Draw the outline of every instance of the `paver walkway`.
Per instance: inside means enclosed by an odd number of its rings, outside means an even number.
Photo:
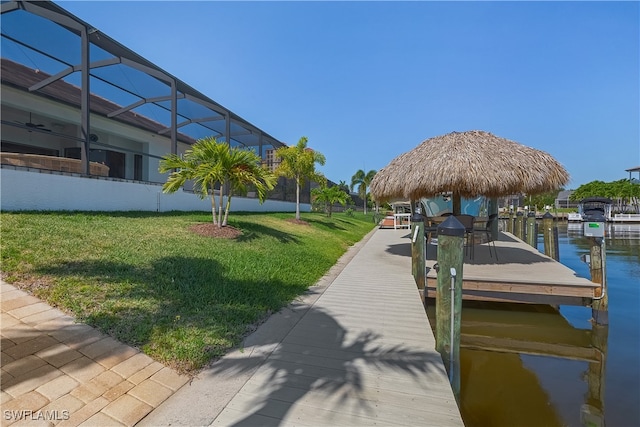
[[[463,425],[440,355],[435,350],[435,341],[411,271],[409,235],[407,230],[377,229],[353,251],[352,258],[344,260],[336,277],[322,281],[305,296],[273,316],[244,342],[243,348],[224,357],[180,390],[140,422],[141,426],[178,425],[253,426],[354,426],[358,425],[455,426]]]
[[[1,387],[2,425],[111,426],[134,425],[188,381],[188,377],[180,375],[137,350],[121,343],[84,324],[76,323],[73,318],[6,283],[1,283],[1,306]]]

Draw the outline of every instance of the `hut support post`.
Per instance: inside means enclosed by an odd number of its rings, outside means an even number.
[[[460,215],[461,213],[461,195],[458,193],[454,192],[452,195],[452,213],[455,215]]]
[[[524,241],[524,214],[519,211],[516,213],[516,217],[514,225],[514,235],[519,239]]]
[[[530,211],[527,216],[526,223],[526,229],[527,227],[526,235],[527,243],[531,246],[537,249],[537,241],[536,222],[535,213],[534,211]]]
[[[426,282],[426,245],[424,229],[424,222],[417,206],[412,202],[412,212],[411,222],[412,238],[411,242],[412,254],[412,272],[418,289],[424,289]]]
[[[436,300],[436,348],[440,353],[449,372],[450,381],[455,396],[459,401],[460,391],[460,334],[462,303],[462,291],[464,250],[464,227],[453,215],[438,227],[437,279]]]
[[[599,325],[608,325],[608,295],[606,291],[606,242],[604,238],[591,238],[590,259],[590,267],[591,281],[602,285],[595,290],[595,294],[592,306],[592,313],[593,321]]]
[[[554,224],[554,216],[550,212],[546,212],[543,217],[542,225],[543,229],[544,253],[551,258],[558,261],[559,259],[557,252],[557,246],[556,241],[557,235],[556,228]]]
[[[498,214],[499,207],[497,198],[491,198],[490,200],[489,198],[488,213],[490,215],[494,214]],[[498,238],[498,233],[499,229],[498,225],[498,221],[494,221],[491,228],[490,232],[492,240],[497,240]]]

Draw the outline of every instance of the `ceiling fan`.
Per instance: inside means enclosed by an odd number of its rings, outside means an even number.
[[[51,129],[46,128],[44,124],[37,124],[32,121],[32,115],[33,114],[29,113],[29,122],[24,123],[17,121],[15,122],[25,125],[26,127],[38,129],[44,131],[51,132]]]

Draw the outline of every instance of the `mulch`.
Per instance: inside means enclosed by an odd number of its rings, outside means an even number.
[[[236,228],[228,225],[227,226],[219,227],[211,222],[212,223],[203,223],[190,226],[189,230],[197,234],[207,237],[227,239],[233,239],[242,235],[242,230]],[[286,219],[286,221],[296,224],[309,226],[310,225],[307,221],[301,220],[297,220],[294,218]]]
[[[212,223],[203,223],[201,224],[197,224],[190,227],[189,226],[189,230],[197,234],[208,237],[217,238],[232,239],[236,238],[242,234],[241,230],[228,225],[220,228]]]

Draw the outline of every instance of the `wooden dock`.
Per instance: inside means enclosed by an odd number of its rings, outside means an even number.
[[[474,246],[474,257],[465,256],[463,268],[463,299],[474,300],[529,303],[559,305],[589,305],[600,285],[586,278],[580,277],[572,270],[542,253],[510,233],[500,231],[498,241],[495,242],[498,256],[491,257],[486,243]],[[437,255],[437,246],[429,244],[427,248],[427,258],[426,263],[428,296],[434,298],[437,276],[434,267]]]
[[[291,426],[429,425],[462,426],[463,422],[441,356],[435,349],[435,338],[412,273],[411,234],[409,230],[377,228],[364,242],[359,243],[351,258],[339,262],[343,267],[338,275],[310,289],[310,293],[272,317],[244,342],[243,347],[218,361],[148,416],[140,425]],[[486,244],[476,246],[474,259],[465,259],[463,275],[467,298],[501,301],[539,302],[546,297],[555,305],[562,299],[582,302],[594,295],[596,284],[576,276],[574,272],[506,233],[502,233],[497,245],[499,261],[490,257]],[[559,356],[591,361],[598,356],[588,349],[585,335],[554,319],[555,328],[562,328],[563,340],[550,348],[555,341],[536,335],[536,341],[515,338],[509,331],[496,331],[494,320],[484,318],[464,325],[462,346],[469,348],[496,348],[500,351],[539,354],[550,351]],[[428,286],[435,286],[434,262],[437,248],[430,244],[427,254]],[[523,324],[516,328],[537,331],[536,324]]]

